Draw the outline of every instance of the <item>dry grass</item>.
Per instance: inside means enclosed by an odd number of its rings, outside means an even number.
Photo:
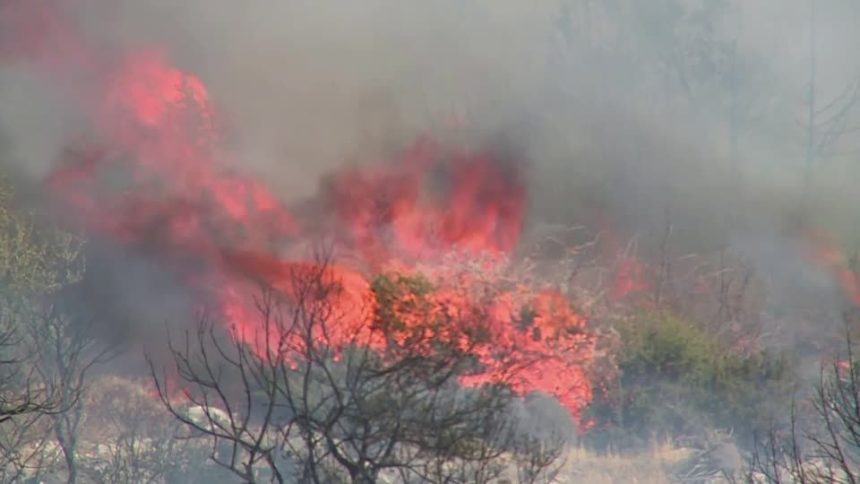
[[[556,481],[560,483],[577,482],[598,484],[611,483],[630,483],[657,484],[677,482],[671,478],[671,468],[693,455],[693,451],[674,447],[668,444],[653,445],[648,451],[637,454],[599,454],[581,447],[570,450],[566,456],[566,462]]]

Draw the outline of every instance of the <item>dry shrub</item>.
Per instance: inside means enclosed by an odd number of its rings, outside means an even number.
[[[143,383],[115,376],[106,376],[95,380],[88,391],[85,403],[86,415],[81,434],[81,467],[87,478],[95,482],[194,482],[189,475],[206,461],[208,449],[202,441],[188,438],[179,433],[173,417],[165,411],[158,399],[149,392]]]

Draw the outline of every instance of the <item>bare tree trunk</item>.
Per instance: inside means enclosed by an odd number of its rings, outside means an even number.
[[[816,0],[809,0],[810,12],[809,60],[808,98],[806,143],[805,166],[805,183],[808,195],[811,185],[816,155],[816,116],[817,112],[816,95],[817,69],[816,46]]]
[[[74,484],[77,482],[78,472],[77,461],[78,439],[78,433],[79,425],[82,415],[82,409],[80,404],[77,404],[68,411],[55,417],[54,431],[59,445],[63,453],[64,462],[67,470],[67,484]]]

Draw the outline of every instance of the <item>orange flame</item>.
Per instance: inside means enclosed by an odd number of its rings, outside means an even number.
[[[473,355],[481,368],[462,377],[464,386],[505,381],[519,394],[542,390],[557,397],[577,420],[592,394],[586,371],[593,344],[586,322],[557,291],[511,280],[506,271],[510,253],[516,246],[523,226],[525,189],[515,170],[489,153],[446,150],[433,141],[420,140],[395,163],[343,170],[331,178],[322,191],[338,248],[359,255],[359,262],[321,268],[312,261],[286,260],[277,254],[303,236],[302,224],[261,181],[228,171],[226,160],[219,158],[216,113],[202,80],[167,63],[167,53],[156,49],[132,53],[115,69],[102,64],[103,75],[93,85],[93,97],[102,100],[95,108],[89,107],[93,129],[108,148],[70,155],[67,165],[51,174],[46,183],[85,226],[125,242],[141,245],[181,271],[192,288],[216,296],[221,314],[236,337],[254,345],[260,333],[259,315],[254,311],[251,282],[263,282],[287,297],[295,296],[292,281],[306,273],[324,270],[323,276],[337,283],[338,290],[325,294],[327,305],[338,309],[325,333],[314,337],[337,350],[358,341],[379,352],[403,350],[430,351],[441,342]],[[398,326],[379,321],[380,300],[367,274],[393,272],[427,277],[433,288],[421,305],[406,304],[417,295],[404,292],[392,304]]]
[[[838,247],[837,240],[821,231],[808,231],[803,236],[803,240],[809,259],[819,265],[830,273],[840,288],[845,298],[853,305],[860,306],[860,281],[858,281],[858,275],[852,267],[842,251]]]

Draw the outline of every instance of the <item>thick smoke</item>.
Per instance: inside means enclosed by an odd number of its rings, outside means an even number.
[[[529,160],[529,224],[579,224],[608,218],[622,234],[655,241],[668,222],[676,229],[678,250],[707,252],[727,247],[750,261],[763,279],[773,281],[771,306],[795,299],[798,292],[832,301],[838,288],[805,262],[791,239],[793,221],[802,215],[851,240],[858,195],[851,185],[857,174],[849,134],[833,146],[834,155],[815,160],[815,183],[805,183],[804,120],[810,75],[809,43],[811,14],[807,1],[592,2],[587,0],[532,2],[485,0],[325,2],[266,0],[239,2],[224,0],[87,0],[75,2],[6,2],[0,3],[0,163],[29,199],[42,200],[41,179],[85,133],[81,121],[92,81],[85,62],[64,62],[80,54],[74,42],[89,42],[108,58],[145,46],[164,47],[175,63],[205,80],[215,104],[238,169],[266,179],[286,202],[300,200],[315,194],[320,177],[343,164],[384,159],[422,133],[469,144],[487,144],[502,137]],[[856,81],[856,7],[833,1],[816,11],[816,89],[822,107]],[[117,254],[112,250],[92,250],[91,265],[103,283],[125,295],[104,296],[112,314],[151,314],[151,319],[166,319],[176,312],[138,311],[149,300],[162,300],[160,269],[140,254]],[[25,11],[40,3],[52,16],[29,16]],[[817,324],[836,325],[838,309]],[[126,274],[121,285],[109,274]]]
[[[91,39],[116,51],[151,45],[166,46],[177,65],[202,77],[223,114],[244,169],[253,169],[275,181],[286,199],[313,194],[317,177],[344,162],[383,156],[384,151],[408,143],[416,133],[437,128],[453,128],[470,117],[481,116],[472,129],[488,131],[509,123],[539,84],[551,22],[550,9],[510,3],[506,6],[480,2],[397,2],[387,1],[326,3],[262,1],[247,6],[225,1],[163,2],[109,2],[89,0],[64,14]],[[59,150],[64,139],[40,144],[40,153],[22,142],[18,149],[22,163],[46,158],[48,146]],[[41,87],[22,82],[32,92],[10,92],[16,99],[44,99]],[[53,110],[69,111],[56,102],[44,116],[42,132],[59,123]],[[8,130],[18,126],[16,113],[9,111]],[[14,138],[28,139],[22,125]]]

